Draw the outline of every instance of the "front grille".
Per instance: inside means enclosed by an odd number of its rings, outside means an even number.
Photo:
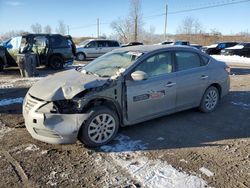
[[[27,114],[36,104],[38,104],[39,101],[33,97],[28,94],[24,105],[24,108]]]
[[[53,138],[61,138],[60,135],[55,132],[51,130],[43,129],[33,128],[36,134],[39,134],[37,135]]]

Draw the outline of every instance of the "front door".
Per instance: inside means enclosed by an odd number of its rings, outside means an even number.
[[[142,71],[148,74],[148,79],[139,81],[135,81],[131,79],[126,81],[127,99],[127,118],[130,123],[136,123],[142,121],[151,117],[157,116],[175,108],[176,90],[176,76],[172,69],[172,56],[170,52],[163,52],[153,55],[145,60],[138,65],[132,72],[137,71]]]

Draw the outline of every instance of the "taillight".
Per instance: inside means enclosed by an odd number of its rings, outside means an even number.
[[[230,70],[231,71],[229,66],[227,66],[226,65],[225,70],[228,74],[230,74]]]

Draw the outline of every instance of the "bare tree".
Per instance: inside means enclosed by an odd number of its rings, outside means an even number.
[[[142,18],[141,5],[141,1],[139,0],[131,0],[130,3],[130,13],[129,18],[132,24],[133,29],[134,41],[137,41],[138,39],[138,33],[142,24]]]
[[[192,17],[186,17],[179,26],[177,30],[177,33],[180,34],[196,34],[201,33],[203,32],[203,28],[202,25],[199,20]]]
[[[111,23],[111,27],[114,31],[118,37],[121,42],[125,43],[129,42],[131,33],[131,25],[129,20],[127,19],[123,19],[119,18],[118,20],[114,21]]]
[[[5,33],[1,34],[2,41],[3,40],[4,40],[8,39],[12,37],[19,36],[24,34],[28,34],[28,32],[27,31],[19,30],[11,30],[13,31],[9,31]]]
[[[56,32],[60,34],[65,35],[66,33],[66,26],[63,20],[59,20],[58,23],[58,27],[56,28]]]
[[[42,32],[42,28],[41,24],[37,23],[31,25],[31,29],[33,33],[41,33]]]
[[[140,0],[131,0],[130,3],[130,11],[128,17],[124,18],[120,18],[112,22],[110,26],[118,37],[123,43],[126,43],[130,41],[135,41],[142,40],[142,34],[144,30],[143,27],[142,16],[141,9],[141,5]]]
[[[50,25],[46,25],[44,28],[44,33],[52,34],[50,33],[52,33],[52,29]]]

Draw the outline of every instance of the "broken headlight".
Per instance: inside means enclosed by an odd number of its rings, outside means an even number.
[[[83,101],[85,100],[81,99],[73,99],[69,100],[63,100],[55,101],[54,103],[57,107],[59,113],[65,114],[69,114],[80,113],[82,110],[84,104]]]
[[[49,102],[45,104],[40,107],[37,111],[37,112],[42,113],[58,113],[59,112],[57,107],[53,102]]]

